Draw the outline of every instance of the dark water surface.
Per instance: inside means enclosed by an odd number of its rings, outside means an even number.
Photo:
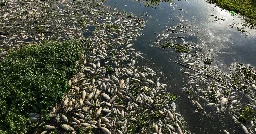
[[[214,117],[200,114],[195,112],[195,107],[191,104],[182,88],[185,86],[187,79],[186,75],[181,72],[182,67],[174,62],[178,59],[178,53],[171,51],[167,51],[158,47],[154,46],[157,35],[162,33],[165,29],[179,25],[190,27],[182,30],[187,31],[178,35],[184,36],[184,41],[201,45],[214,59],[214,64],[218,65],[221,69],[227,71],[231,63],[236,62],[240,62],[246,64],[250,64],[255,67],[256,65],[256,35],[256,31],[245,27],[244,30],[247,31],[243,33],[237,30],[244,27],[242,25],[244,21],[237,15],[232,17],[229,11],[223,10],[215,6],[204,1],[205,0],[173,1],[171,4],[167,2],[162,2],[154,8],[146,7],[141,3],[130,0],[108,0],[106,4],[120,11],[131,12],[137,16],[141,16],[147,21],[146,26],[142,32],[142,35],[135,42],[134,48],[144,54],[145,59],[139,62],[139,64],[148,66],[162,73],[161,80],[162,81],[170,86],[170,92],[177,94],[179,98],[178,97],[177,103],[179,112],[183,115],[188,124],[188,128],[192,133],[201,134],[213,134],[222,133],[226,130],[231,133],[241,134],[245,132],[231,120],[229,116],[225,117],[221,117],[216,114]]]

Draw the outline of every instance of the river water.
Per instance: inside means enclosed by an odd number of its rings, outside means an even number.
[[[108,0],[106,4],[118,10],[132,13],[145,19],[146,21],[146,25],[141,35],[135,42],[134,48],[138,51],[142,52],[145,59],[139,61],[139,64],[148,66],[158,71],[161,75],[161,80],[165,83],[169,85],[169,91],[178,95],[177,103],[178,109],[187,122],[189,130],[193,133],[200,134],[213,134],[222,133],[226,130],[231,133],[235,133],[240,134],[245,132],[227,116],[211,116],[205,115],[195,112],[195,108],[188,99],[187,95],[182,89],[185,85],[187,81],[187,76],[181,72],[182,67],[174,62],[178,59],[178,53],[174,51],[169,51],[157,47],[154,43],[159,35],[163,33],[168,28],[177,27],[178,25],[187,26],[180,29],[180,33],[171,35],[169,36],[182,36],[182,39],[177,39],[177,41],[182,41],[191,42],[202,46],[207,51],[209,56],[214,59],[213,63],[224,71],[228,71],[231,63],[238,62],[251,65],[255,67],[256,63],[255,56],[256,58],[256,33],[254,29],[243,26],[244,22],[241,16],[237,15],[233,16],[227,11],[215,6],[214,4],[210,4],[203,0],[178,0],[180,1],[175,0],[171,3],[167,2],[162,2],[158,5],[153,7],[147,7],[142,3],[131,0]],[[246,31],[242,33],[239,29],[243,29]]]

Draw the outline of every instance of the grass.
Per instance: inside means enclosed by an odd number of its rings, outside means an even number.
[[[26,133],[38,124],[38,122],[32,122],[29,117],[28,113],[37,113],[43,116],[40,120],[41,121],[46,118],[51,108],[55,106],[56,102],[60,101],[63,95],[69,87],[68,81],[76,72],[78,68],[76,64],[83,54],[83,50],[82,43],[78,41],[71,40],[62,42],[52,41],[46,41],[39,44],[26,46],[14,51],[8,52],[8,54],[0,64],[0,128],[0,133]]]
[[[256,0],[207,0],[211,3],[216,3],[216,5],[220,6],[220,7],[228,10],[233,11],[247,17],[245,19],[250,25],[254,27],[256,24]]]

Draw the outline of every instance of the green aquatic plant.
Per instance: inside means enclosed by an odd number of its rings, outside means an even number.
[[[255,110],[254,110],[248,106],[246,106],[242,109],[241,110],[238,120],[243,123],[245,123],[245,122],[250,120],[256,117],[256,113]]]
[[[168,48],[172,48],[173,46],[172,42],[168,42],[160,45],[161,47],[161,48],[165,49]]]
[[[177,99],[177,96],[174,94],[169,94],[170,101],[169,99],[170,103],[171,103]]]
[[[184,44],[175,44],[174,47],[175,50],[180,53],[188,53],[189,52],[189,48]]]
[[[106,73],[111,75],[112,74],[115,72],[113,68],[111,67],[106,67]]]
[[[189,51],[188,44],[184,44],[174,43],[172,41],[168,41],[168,42],[160,44],[160,47],[164,49],[168,48],[172,48],[176,50],[177,52],[182,53],[188,53]]]
[[[50,110],[62,97],[69,87],[68,82],[78,69],[76,63],[81,57],[83,54],[83,50],[82,43],[79,41],[70,40],[70,41],[59,42],[55,41],[46,41],[42,43],[25,46],[17,50],[9,51],[7,55],[0,64],[0,112],[0,131],[10,133],[25,133],[37,124],[42,119],[46,118]],[[36,113],[40,115],[37,121],[33,122],[29,117],[29,113]]]
[[[106,24],[106,28],[111,30],[112,31],[118,30],[120,27],[118,24]]]
[[[169,2],[170,3],[174,0],[142,0],[143,4],[144,2],[145,7],[151,7],[155,8],[162,2]]]
[[[246,16],[245,20],[252,26],[255,26],[256,24],[256,5],[254,0],[223,0],[208,0],[208,2],[213,3],[214,3],[222,8],[226,9],[231,11],[231,14],[234,14],[234,12],[239,13],[244,16]]]
[[[188,90],[187,88],[186,93],[190,95],[193,93],[193,90],[189,89]]]

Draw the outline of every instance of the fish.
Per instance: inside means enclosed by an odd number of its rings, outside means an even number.
[[[128,44],[126,47],[128,48],[134,45],[132,44]]]
[[[74,131],[74,127],[73,129],[70,125],[66,124],[62,124],[61,126],[64,130],[69,131]]]
[[[45,129],[48,130],[53,130],[57,128],[54,126],[49,125],[45,125]]]
[[[96,110],[96,115],[99,116],[101,114],[102,108],[101,106],[100,108],[98,108],[97,112]]]
[[[68,120],[67,115],[66,117],[63,113],[61,116],[63,120],[63,121],[68,122]]]
[[[82,99],[84,100],[86,95],[86,91],[84,89],[82,92]]]
[[[103,93],[102,94],[102,95],[105,99],[110,100],[110,98],[107,94]]]
[[[111,134],[111,131],[108,129],[104,127],[101,127],[102,130],[104,134]]]

